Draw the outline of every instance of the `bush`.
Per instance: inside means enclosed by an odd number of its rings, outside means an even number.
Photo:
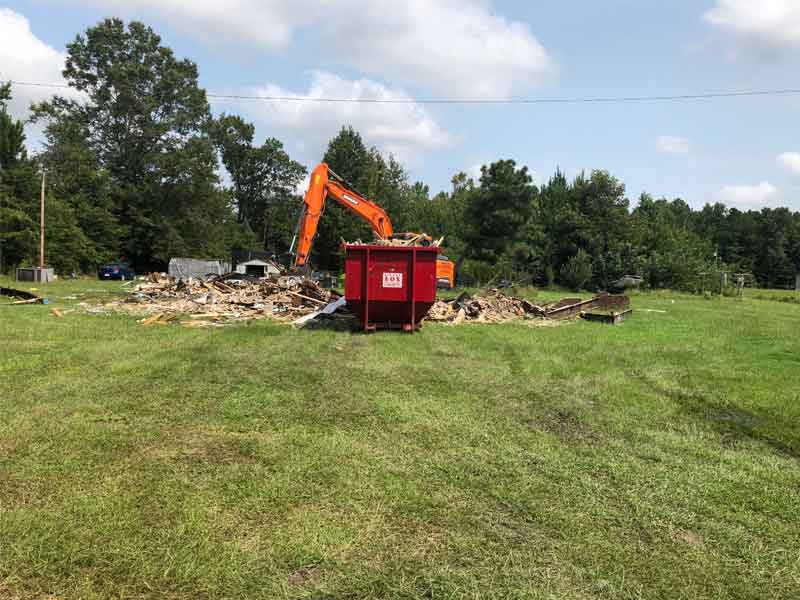
[[[469,278],[478,285],[486,284],[494,278],[496,274],[496,269],[491,265],[485,262],[477,260],[465,260],[458,274],[460,277]]]
[[[590,257],[583,249],[579,249],[577,253],[567,261],[561,269],[561,283],[574,291],[580,291],[592,277],[592,262]]]
[[[545,272],[546,288],[551,289],[554,287],[556,278],[555,277],[555,273],[554,269],[552,265],[548,264],[545,268]]]

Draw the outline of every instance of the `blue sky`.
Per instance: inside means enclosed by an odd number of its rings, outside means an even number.
[[[627,0],[542,2],[502,0],[271,0],[136,0],[20,0],[0,5],[0,78],[57,83],[66,42],[106,15],[140,19],[154,27],[179,56],[189,57],[199,65],[202,85],[212,92],[288,96],[430,99],[643,96],[754,89],[800,88],[800,3],[796,0]],[[682,197],[695,206],[718,200],[747,209],[787,204],[800,211],[800,95],[635,104],[484,105],[264,103],[259,101],[213,102],[214,111],[236,112],[257,123],[258,135],[281,138],[292,156],[311,167],[320,159],[327,141],[343,124],[352,123],[369,143],[398,155],[414,178],[426,182],[434,192],[448,187],[451,176],[461,169],[475,175],[481,163],[512,157],[545,180],[558,167],[572,175],[584,169],[605,168],[626,183],[632,202],[643,190],[657,196]],[[42,90],[18,88],[14,111],[23,115],[27,102],[41,97]]]

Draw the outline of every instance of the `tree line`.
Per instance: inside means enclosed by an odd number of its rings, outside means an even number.
[[[309,168],[292,159],[277,138],[256,141],[254,125],[236,114],[213,117],[194,62],[177,58],[152,29],[141,23],[107,19],[79,34],[68,46],[64,77],[75,93],[32,105],[30,122],[43,128],[43,148],[33,157],[26,149],[24,124],[8,115],[11,85],[0,86],[0,272],[36,261],[38,233],[38,196],[42,168],[47,172],[48,263],[61,274],[91,272],[101,263],[124,259],[140,272],[163,269],[175,255],[226,259],[234,249],[265,249],[286,261],[300,207],[299,187]],[[624,184],[606,171],[596,170],[570,178],[558,171],[545,183],[537,186],[527,168],[507,159],[483,166],[477,179],[457,172],[450,189],[433,195],[426,184],[411,181],[402,163],[366,144],[355,129],[345,125],[329,144],[323,160],[364,195],[377,201],[390,215],[396,231],[423,231],[435,237],[445,236],[447,255],[457,263],[457,276],[468,283],[485,283],[500,279],[582,288],[603,288],[626,274],[642,275],[650,287],[692,288],[699,273],[722,269],[751,273],[758,286],[789,287],[800,269],[800,214],[783,208],[742,211],[716,203],[695,211],[682,199],[665,199],[643,194],[633,206],[627,197]],[[338,270],[342,263],[340,241],[371,238],[369,227],[331,201],[320,224],[311,262],[322,270]]]

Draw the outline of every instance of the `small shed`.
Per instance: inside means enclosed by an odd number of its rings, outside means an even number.
[[[55,277],[53,268],[29,267],[16,268],[16,280],[22,282],[27,282],[46,283],[54,281]]]
[[[275,260],[274,254],[263,251],[253,250],[235,250],[232,255],[232,260],[233,272],[244,275],[250,275],[256,277],[271,277],[280,275],[282,270]]]
[[[168,273],[171,277],[182,278],[202,278],[211,275],[222,275],[230,272],[230,264],[217,259],[202,259],[177,257],[170,260],[168,268]]]
[[[258,277],[263,277],[276,276],[280,274],[280,269],[271,261],[255,258],[241,262],[236,265],[235,272],[240,274]]]

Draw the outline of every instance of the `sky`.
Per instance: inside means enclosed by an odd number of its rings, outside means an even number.
[[[198,63],[201,84],[212,94],[321,98],[402,99],[409,102],[385,104],[211,100],[214,112],[238,113],[256,124],[258,138],[280,138],[290,155],[312,169],[341,125],[352,124],[366,141],[404,162],[413,180],[423,181],[435,192],[449,189],[451,176],[462,170],[477,178],[482,164],[509,157],[528,167],[538,182],[546,181],[558,167],[569,175],[604,168],[625,183],[632,203],[645,191],[657,197],[682,198],[695,207],[718,200],[745,210],[784,205],[800,211],[800,94],[637,103],[471,104],[425,103],[420,100],[570,98],[683,95],[722,91],[800,89],[800,0],[562,0],[558,2],[526,0],[98,0],[19,0],[0,4],[0,79],[60,84],[66,43],[107,15],[140,20],[154,28],[177,54]],[[12,112],[23,118],[30,103],[54,92],[46,88],[16,87]],[[38,133],[28,132],[35,145]]]

